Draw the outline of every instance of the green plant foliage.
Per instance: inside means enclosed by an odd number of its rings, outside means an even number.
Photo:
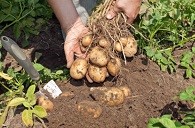
[[[190,87],[186,88],[186,90],[182,91],[179,95],[180,100],[189,101],[195,102],[195,86],[188,86]]]
[[[147,128],[195,128],[195,110],[193,107],[191,110],[183,111],[179,111],[179,112],[182,116],[181,115],[182,119],[183,120],[179,121],[172,119],[172,115],[163,115],[162,117],[156,118],[150,118],[147,125]],[[189,87],[184,90],[185,91],[180,92],[179,97],[180,100],[183,101],[191,101],[194,105],[195,103],[195,86],[189,86]]]
[[[25,97],[17,97],[12,99],[8,104],[4,112],[0,117],[0,125],[1,127],[4,122],[6,118],[5,118],[7,114],[9,106],[10,107],[17,107],[19,105],[23,105],[25,108],[23,112],[22,113],[22,120],[27,127],[29,127],[33,126],[33,120],[34,114],[36,117],[43,118],[47,116],[46,110],[43,107],[36,105],[36,99],[35,90],[36,86],[35,85],[31,85],[28,89],[26,94]]]
[[[190,128],[189,126],[185,125],[183,125],[179,122],[171,119],[171,115],[163,115],[162,117],[158,118],[153,118],[149,119],[148,123],[147,128]]]
[[[0,36],[7,28],[12,27],[12,29],[16,38],[19,38],[22,34],[22,32],[25,36],[25,39],[23,43],[24,46],[27,45],[28,41],[27,41],[30,35],[38,35],[42,25],[44,25],[47,21],[52,15],[52,11],[49,7],[46,0],[0,0]]]
[[[173,53],[174,49],[179,47],[183,47],[185,43],[195,40],[195,36],[194,32],[195,26],[195,4],[194,0],[148,0],[148,2],[144,2],[142,6],[143,10],[140,15],[140,21],[136,22],[133,27],[131,27],[135,34],[138,40],[140,48],[145,52],[147,56],[157,63],[161,68],[164,71],[168,70],[171,73],[177,70],[176,67],[181,64],[176,64],[174,58]],[[191,68],[186,69],[186,78],[193,76],[192,70],[191,69],[194,65],[190,64]]]
[[[67,79],[67,78],[69,75],[69,70],[65,69],[61,70],[61,69],[53,71],[47,68],[40,64],[36,63],[35,62],[34,66],[36,70],[40,73],[41,81],[43,82],[47,82],[52,79],[55,80],[63,80]]]
[[[180,61],[180,67],[181,65],[184,69],[185,67],[185,77],[188,78],[195,77],[195,61],[194,63],[193,59],[195,56],[195,46],[194,48],[193,46],[191,51],[186,51],[188,52],[183,53],[182,57]]]

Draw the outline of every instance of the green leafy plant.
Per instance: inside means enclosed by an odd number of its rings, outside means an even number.
[[[171,114],[165,115],[161,116],[163,117],[155,118],[150,118],[147,125],[148,128],[195,128],[195,86],[190,86],[187,88],[179,94],[179,99],[182,101],[189,101],[193,103],[192,109],[185,111],[179,111],[179,114],[182,115],[182,119],[183,120],[179,121],[172,119],[172,115]]]
[[[192,51],[188,51],[183,54],[181,60],[180,59],[180,64],[184,69],[185,67],[185,77],[188,78],[195,77],[195,62],[193,62],[193,58],[195,57],[195,47],[192,47]]]
[[[52,12],[48,5],[46,0],[0,0],[0,24],[0,36],[7,28],[11,27],[13,31],[16,38],[22,37],[21,36],[23,32],[25,39],[23,43],[22,42],[23,46],[24,46],[28,45],[28,41],[27,41],[30,35],[38,35],[41,28],[47,21],[52,16]]]
[[[140,20],[133,25],[135,26],[131,26],[132,30],[137,38],[140,48],[147,56],[158,64],[164,72],[167,70],[172,73],[177,70],[178,65],[181,65],[175,62],[173,54],[174,50],[179,47],[183,47],[185,43],[195,40],[194,30],[195,26],[195,5],[194,0],[147,0],[149,1],[142,4],[142,10],[140,14]],[[187,77],[191,77],[189,71],[193,71],[188,69]]]
[[[62,69],[52,71],[52,70],[49,69],[38,63],[35,63],[34,66],[36,70],[40,73],[40,78],[41,76],[40,80],[43,82],[47,82],[52,79],[55,80],[64,80],[68,78],[69,74],[69,70],[65,69],[61,70]]]
[[[36,105],[36,97],[34,93],[35,91],[36,86],[35,85],[31,85],[28,89],[26,94],[25,97],[17,97],[11,100],[8,104],[4,112],[1,116],[0,121],[0,126],[2,126],[6,118],[8,111],[10,107],[17,107],[19,105],[23,105],[25,108],[22,113],[22,120],[27,127],[29,127],[33,126],[33,118],[36,117],[41,120],[41,118],[43,118],[47,116],[46,110],[43,107]]]
[[[148,123],[147,128],[190,128],[190,127],[186,125],[182,125],[179,121],[173,120],[171,119],[171,115],[163,115],[162,117],[158,118],[153,118],[149,119]]]

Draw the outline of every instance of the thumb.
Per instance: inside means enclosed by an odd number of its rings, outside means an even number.
[[[115,4],[108,12],[106,15],[106,18],[110,20],[110,19],[114,18],[117,14],[117,13],[121,11],[117,6],[117,4]]]

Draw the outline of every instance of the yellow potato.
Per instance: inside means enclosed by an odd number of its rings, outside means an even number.
[[[102,48],[107,48],[111,46],[111,44],[107,39],[103,38],[99,40],[99,46],[104,47]]]
[[[128,42],[126,46],[124,48],[124,53],[126,57],[130,57],[134,56],[137,52],[137,43],[135,39],[133,37],[129,36],[128,38]]]
[[[118,87],[118,88],[123,91],[124,95],[127,97],[131,95],[131,91],[129,87],[125,86],[122,86]]]
[[[78,58],[73,62],[72,66],[71,64],[70,72],[70,76],[73,78],[78,80],[79,79],[83,79],[81,78],[85,77],[86,71],[87,73],[88,63],[86,59]]]
[[[54,106],[53,101],[52,103],[49,99],[45,99],[45,98],[46,97],[42,96],[40,97],[39,97],[37,101],[39,103],[37,104],[41,106],[48,112],[50,111],[53,110]]]
[[[121,52],[122,52],[122,47],[120,43],[118,42],[116,42],[114,48],[116,51]]]
[[[107,67],[108,72],[113,76],[117,76],[119,74],[121,67],[121,63],[119,58],[118,57],[114,57],[116,58],[113,58],[108,62]]]
[[[108,61],[109,61],[109,57],[107,51],[100,47],[97,46],[93,48],[89,55],[89,58],[90,62],[98,66],[102,66],[100,67],[107,65]]]
[[[92,81],[99,83],[104,81],[106,79],[107,75],[107,71],[106,67],[100,67],[93,65],[89,65],[88,72],[89,77],[93,80]]]
[[[128,42],[128,38],[124,37],[120,37],[119,41],[123,46],[124,48],[126,46]]]
[[[123,103],[125,99],[125,96],[122,90],[116,87],[104,87],[100,88],[102,87],[97,88],[93,87],[94,88],[89,90],[92,91],[92,96],[96,99],[94,100],[100,101],[105,104],[109,106],[115,106],[119,105]]]
[[[90,34],[88,35],[87,35],[83,37],[81,42],[84,47],[88,47],[92,42],[92,35]]]
[[[93,101],[83,101],[79,103],[78,103],[77,107],[78,111],[82,114],[81,115],[88,117],[96,118],[100,117],[100,116],[102,113],[102,109],[101,107],[97,102]]]

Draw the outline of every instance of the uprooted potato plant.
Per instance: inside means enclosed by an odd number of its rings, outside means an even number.
[[[86,53],[87,57],[84,59],[79,58],[74,61],[70,69],[70,74],[72,78],[77,79],[81,79],[85,77],[85,76],[95,82],[99,83],[105,81],[106,77],[110,76],[116,77],[119,75],[122,64],[122,60],[126,64],[127,57],[132,57],[136,54],[137,50],[137,43],[133,36],[128,29],[130,25],[127,22],[126,16],[122,13],[120,13],[115,17],[111,20],[106,19],[105,15],[114,4],[116,0],[104,0],[101,4],[97,6],[97,7],[88,20],[87,26],[90,28],[90,32],[80,40],[80,45],[81,51]]]

